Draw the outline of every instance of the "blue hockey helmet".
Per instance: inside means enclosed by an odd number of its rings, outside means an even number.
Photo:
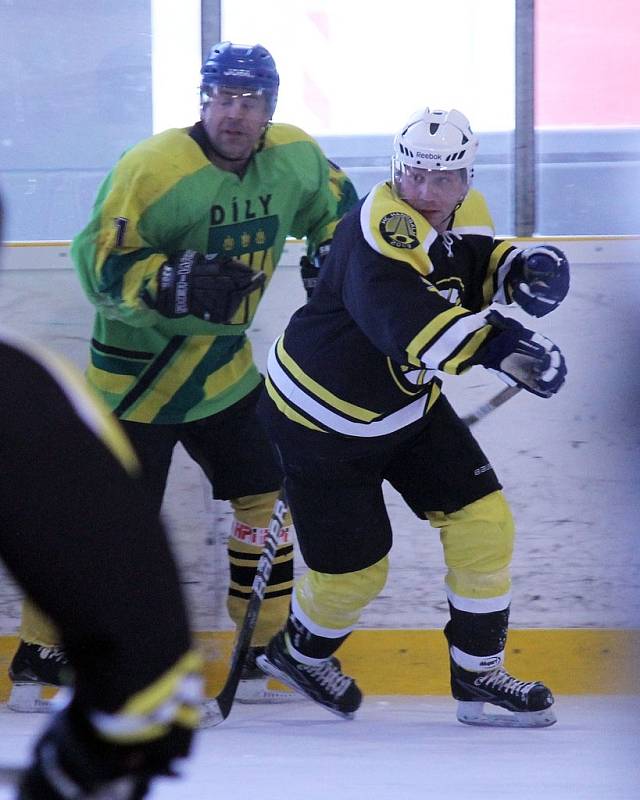
[[[208,87],[244,88],[262,94],[266,98],[270,116],[274,113],[276,104],[279,84],[279,75],[273,58],[267,49],[260,44],[250,45],[236,44],[226,41],[214,45],[201,69],[201,92],[206,96]]]

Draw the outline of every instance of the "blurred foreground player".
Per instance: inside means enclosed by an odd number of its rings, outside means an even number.
[[[515,679],[503,667],[511,593],[510,571],[515,526],[498,479],[472,434],[441,393],[440,371],[456,376],[477,364],[493,371],[507,382],[546,399],[557,393],[567,373],[562,353],[549,339],[488,308],[493,303],[517,303],[532,316],[542,316],[555,309],[567,293],[570,269],[562,253],[552,246],[521,249],[495,239],[484,197],[470,187],[478,141],[463,113],[425,110],[413,115],[395,139],[391,181],[378,184],[362,202],[342,219],[308,304],[296,312],[269,355],[264,418],[279,452],[285,477],[284,486],[308,572],[295,583],[288,623],[258,660],[260,666],[340,716],[351,717],[361,703],[361,692],[332,656],[354,628],[362,611],[385,586],[392,533],[381,487],[386,479],[417,515],[439,530],[447,566],[446,587],[451,617],[444,631],[448,640],[452,688],[461,722],[482,725],[548,726],[554,722],[552,693],[541,682]],[[485,713],[485,703],[503,708],[507,713]]]
[[[69,705],[55,714],[36,743],[33,758],[19,790],[19,800],[63,800],[96,797],[130,800],[144,797],[154,776],[173,774],[175,760],[188,756],[193,732],[198,723],[202,689],[201,659],[192,647],[186,609],[165,531],[140,489],[135,455],[119,427],[88,394],[80,377],[62,361],[40,347],[4,332],[0,333],[0,370],[7,379],[0,386],[1,451],[3,467],[0,477],[0,556],[21,586],[58,626],[74,675],[74,688]]]

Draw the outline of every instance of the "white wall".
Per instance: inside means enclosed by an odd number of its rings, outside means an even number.
[[[558,396],[547,401],[522,393],[477,426],[476,434],[502,480],[517,521],[518,536],[513,567],[514,584],[513,625],[520,627],[637,627],[640,623],[640,556],[637,539],[640,498],[639,472],[640,458],[640,348],[640,260],[637,241],[565,242],[573,257],[572,292],[561,308],[548,319],[527,322],[556,341],[566,355],[569,371],[567,383]],[[45,248],[9,248],[3,255],[4,269],[0,276],[0,311],[2,323],[44,342],[85,367],[92,313],[69,266],[66,246]],[[179,450],[172,471],[165,509],[198,630],[228,627],[224,606],[226,579],[224,538],[229,518],[227,505],[211,502],[200,470]],[[445,623],[446,603],[442,586],[443,564],[437,534],[410,514],[391,490],[387,495],[395,534],[390,582],[365,614],[362,625],[373,627],[439,627]],[[252,329],[256,359],[262,366],[268,346],[304,298],[295,267],[281,265]],[[502,384],[479,367],[460,379],[447,379],[447,395],[464,414],[499,390]],[[0,582],[0,633],[14,633],[19,615],[19,594],[9,580]],[[297,260],[294,246],[283,261],[291,266]]]

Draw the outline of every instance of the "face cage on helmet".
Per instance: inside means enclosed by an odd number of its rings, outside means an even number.
[[[470,189],[473,181],[474,173],[473,165],[469,167],[459,167],[453,168],[449,165],[445,166],[425,168],[412,165],[404,162],[394,153],[391,162],[391,186],[394,193],[399,199],[403,200],[402,192],[400,183],[402,176],[407,168],[412,169],[423,169],[430,172],[466,172],[466,178],[467,193]]]
[[[246,93],[260,97],[264,97],[266,104],[266,114],[269,120],[273,115],[277,101],[277,90],[272,90],[261,87],[241,86],[231,85],[227,83],[219,82],[205,83],[200,84],[200,106],[201,111],[205,105],[209,103],[215,94],[222,89],[227,89],[237,94]]]

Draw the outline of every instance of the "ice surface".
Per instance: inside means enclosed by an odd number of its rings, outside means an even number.
[[[638,762],[638,735],[640,731],[640,696],[567,696],[557,699],[558,724],[545,730],[483,729],[464,726],[455,720],[455,702],[447,697],[368,697],[353,721],[340,720],[308,701],[280,706],[236,706],[223,726],[199,732],[192,757],[184,765],[182,779],[157,781],[150,795],[153,800],[210,800],[221,798],[249,800],[415,800],[419,798],[493,800],[631,800],[640,797],[640,768]],[[47,717],[1,711],[0,716],[0,764],[24,763],[35,732]],[[13,797],[10,789],[0,786],[0,800]]]

